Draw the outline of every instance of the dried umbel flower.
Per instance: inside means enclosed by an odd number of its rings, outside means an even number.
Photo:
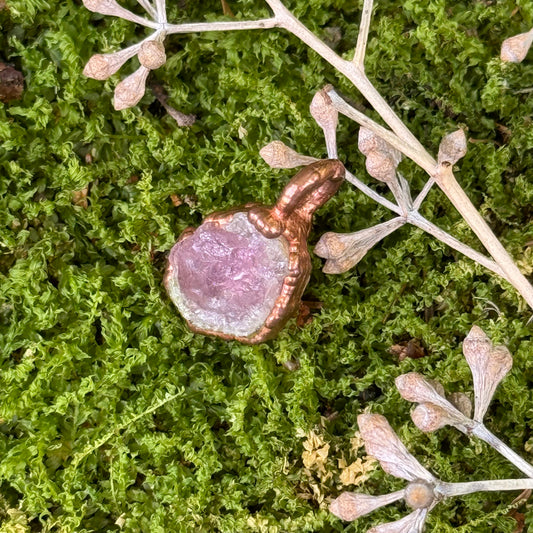
[[[166,34],[165,28],[166,16],[164,2],[157,4],[156,8],[152,7],[150,3],[140,2],[150,15],[157,20],[152,22],[139,16],[120,6],[116,0],[83,0],[85,7],[92,11],[107,15],[111,15],[157,29],[153,35],[139,43],[117,52],[109,54],[96,54],[91,57],[85,67],[83,73],[88,77],[99,80],[105,80],[118,71],[127,60],[137,55],[141,65],[139,69],[119,83],[115,90],[114,103],[115,109],[120,110],[134,106],[140,101],[145,92],[146,82],[149,72],[162,66],[166,61],[165,49],[163,44]]]
[[[259,153],[265,162],[272,168],[294,168],[307,165],[319,161],[316,158],[300,154],[287,146],[281,141],[272,141],[261,149]]]
[[[486,334],[479,327],[474,326],[465,339],[463,345],[463,353],[470,367],[472,374],[474,383],[475,401],[474,420],[481,422],[486,412],[494,394],[495,390],[500,382],[505,377],[512,367],[512,357],[508,349],[503,346],[494,347]]]
[[[360,430],[367,452],[377,458],[386,472],[409,481],[405,489],[381,496],[373,496],[348,492],[340,494],[330,505],[330,511],[341,519],[351,521],[359,518],[380,507],[403,499],[407,505],[414,510],[411,514],[397,521],[378,525],[369,529],[367,533],[422,533],[427,515],[439,502],[448,498],[483,491],[515,490],[533,487],[533,479],[490,480],[458,483],[449,483],[441,481],[424,468],[406,449],[383,416],[375,414],[365,414],[358,417]],[[423,393],[426,398],[434,393]],[[432,404],[423,404],[419,407],[424,408]],[[442,408],[433,406],[437,410]]]
[[[437,160],[439,165],[449,166],[453,165],[467,153],[467,143],[464,131],[460,129],[444,137],[440,143]]]
[[[533,28],[531,30],[525,33],[519,34],[504,40],[501,47],[500,57],[502,61],[508,62],[519,63],[524,60],[533,42]]]

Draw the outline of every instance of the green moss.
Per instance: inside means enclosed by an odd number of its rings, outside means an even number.
[[[349,444],[362,408],[384,413],[424,464],[447,480],[514,477],[517,471],[484,446],[447,431],[427,437],[412,428],[408,406],[392,388],[397,374],[416,369],[443,381],[450,390],[471,390],[470,374],[460,353],[460,342],[475,322],[498,342],[506,342],[515,356],[515,369],[499,389],[488,423],[525,458],[533,409],[530,312],[511,287],[420,231],[404,228],[387,238],[352,271],[337,277],[322,274],[318,257],[304,298],[323,302],[310,324],[299,328],[294,321],[274,341],[253,348],[190,334],[161,286],[166,255],[181,231],[212,211],[255,200],[273,202],[291,173],[269,169],[257,156],[261,146],[279,138],[305,154],[324,156],[324,143],[307,110],[313,93],[328,81],[363,106],[364,102],[349,83],[293,37],[280,30],[175,36],[168,39],[168,64],[151,75],[168,89],[171,105],[199,118],[192,128],[180,130],[149,92],[134,109],[116,113],[111,105],[112,90],[120,78],[135,68],[134,60],[107,82],[85,79],[80,72],[90,56],[139,41],[144,31],[127,22],[94,14],[72,1],[8,0],[10,11],[0,11],[0,58],[24,72],[26,86],[22,100],[0,105],[0,497],[0,531],[74,531],[181,532],[200,531],[331,532],[345,527],[327,512],[327,502],[341,490],[337,458],[355,459]],[[531,274],[532,127],[530,88],[533,76],[532,58],[519,65],[503,65],[497,58],[501,40],[532,27],[533,9],[529,2],[483,2],[379,2],[370,36],[367,73],[417,136],[434,152],[443,135],[462,125],[472,140],[457,177],[522,268]],[[435,508],[429,524],[436,531],[512,531],[516,525],[508,513],[512,495],[475,495]],[[293,1],[289,5],[314,31],[327,38],[326,28],[339,27],[342,35],[336,51],[349,58],[356,38],[360,6],[350,0]],[[311,243],[326,231],[353,231],[384,220],[388,214],[347,185],[317,215]],[[422,211],[443,228],[477,248],[476,239],[439,191],[431,191]],[[331,445],[325,474],[302,466],[303,436],[313,429]],[[168,15],[171,21],[221,19],[220,2],[174,2]],[[361,158],[355,147],[357,126],[342,119],[339,137],[342,158],[365,180]],[[400,362],[387,351],[392,344],[417,337],[427,349],[427,358]],[[234,12],[250,19],[268,15],[262,1],[229,2]],[[393,506],[345,528],[361,533],[378,520],[401,515]],[[366,488],[380,494],[397,482],[375,470]],[[415,190],[421,186],[423,175],[406,162],[404,171]],[[73,202],[73,193],[87,188],[87,208]],[[282,363],[297,358],[300,368],[289,372]],[[175,208],[171,194],[187,200]]]

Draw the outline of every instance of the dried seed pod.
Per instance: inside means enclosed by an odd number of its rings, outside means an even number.
[[[451,424],[460,429],[472,427],[472,421],[461,413],[457,408],[442,395],[437,390],[431,382],[418,373],[413,372],[398,376],[395,381],[396,386],[401,395],[405,400],[421,404],[413,413],[418,420],[413,419],[416,425],[420,424],[419,428],[423,431],[433,431],[444,425]]]
[[[383,469],[386,472],[396,477],[406,479],[409,481],[422,480],[432,483],[436,480],[431,473],[427,470],[410,454],[404,445],[399,439],[390,426],[385,417],[377,414],[363,414],[358,416],[358,422],[362,438],[363,438],[367,452],[379,461]]]
[[[396,170],[401,160],[401,153],[384,140],[367,128],[361,127],[359,131],[358,142],[358,148],[366,157],[366,168],[370,175],[376,179],[389,183],[397,180],[396,174]]]
[[[357,232],[346,234],[341,234],[330,232],[324,234],[318,242],[314,250],[315,254],[327,260],[323,268],[324,272],[330,274],[337,274],[345,272],[357,264],[375,244],[401,226],[406,223],[399,217],[383,223]]]
[[[501,48],[500,56],[501,60],[506,62],[521,63],[526,56],[533,42],[533,29],[528,32],[516,35],[503,41]]]
[[[325,138],[328,156],[330,158],[336,159],[338,157],[336,141],[336,131],[338,123],[338,112],[333,105],[331,99],[327,93],[333,86],[328,85],[315,94],[310,105],[310,110],[311,114],[317,123],[323,130]]]
[[[333,105],[331,99],[327,93],[332,87],[331,85],[327,85],[315,94],[310,105],[310,113],[321,128],[325,130],[336,130],[338,123],[338,112]]]
[[[281,141],[272,141],[260,150],[259,154],[268,165],[273,168],[295,168],[301,166],[305,166],[314,162],[318,161],[318,159],[300,154],[287,146]]]
[[[452,166],[467,153],[467,140],[464,131],[460,129],[444,137],[440,143],[437,161],[439,165]]]
[[[144,94],[146,81],[150,70],[143,66],[141,66],[138,70],[120,82],[115,89],[114,106],[115,110],[122,110],[134,106],[140,101]]]
[[[455,425],[459,421],[455,418],[451,417],[448,411],[439,406],[429,403],[418,404],[411,414],[411,417],[417,428],[426,433],[431,433],[447,425]]]
[[[454,392],[447,396],[448,399],[462,414],[468,418],[471,418],[473,409],[472,403],[469,397],[465,394],[461,392]]]
[[[105,80],[118,71],[125,62],[136,54],[140,50],[140,45],[136,45],[117,52],[108,54],[96,54],[91,57],[83,70],[83,74],[87,77],[99,80]]]
[[[465,339],[463,343],[463,353],[470,367],[472,373],[474,385],[475,399],[474,420],[481,422],[487,410],[494,393],[498,385],[511,369],[512,365],[512,357],[509,351],[506,347],[502,346],[493,347],[489,338],[479,326],[474,326]]]
[[[366,168],[369,174],[376,179],[383,182],[390,182],[396,179],[396,172],[397,164],[390,155],[388,155],[382,152],[371,151],[366,158]]]
[[[349,492],[342,493],[334,500],[330,504],[329,509],[334,515],[343,520],[352,521],[357,519],[381,507],[395,502],[404,497],[404,491],[398,491],[393,493],[380,496],[374,496]]]
[[[138,56],[141,65],[151,70],[154,70],[164,65],[166,61],[166,55],[164,46],[160,41],[154,40],[147,40],[141,44]]]
[[[396,166],[401,162],[402,157],[401,153],[386,141],[377,135],[371,130],[364,127],[360,127],[358,138],[358,148],[363,154],[367,156],[373,152],[378,152],[383,154],[389,156]]]

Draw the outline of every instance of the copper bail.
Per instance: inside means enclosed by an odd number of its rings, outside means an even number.
[[[277,202],[273,207],[260,206],[252,207],[247,217],[266,238],[274,238],[288,231],[292,237],[309,235],[313,213],[330,199],[337,191],[341,184],[345,174],[345,167],[339,160],[329,159],[327,160],[320,160],[305,167],[294,176],[284,188]]]

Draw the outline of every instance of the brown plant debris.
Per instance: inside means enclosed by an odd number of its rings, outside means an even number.
[[[24,78],[21,72],[18,71],[14,68],[4,63],[0,62],[0,101],[6,103],[18,99],[22,96],[24,85]]]
[[[408,358],[413,359],[417,359],[422,358],[427,356],[427,353],[425,349],[421,344],[419,340],[415,339],[410,340],[401,342],[390,347],[389,351],[392,355],[396,355],[400,362]]]

